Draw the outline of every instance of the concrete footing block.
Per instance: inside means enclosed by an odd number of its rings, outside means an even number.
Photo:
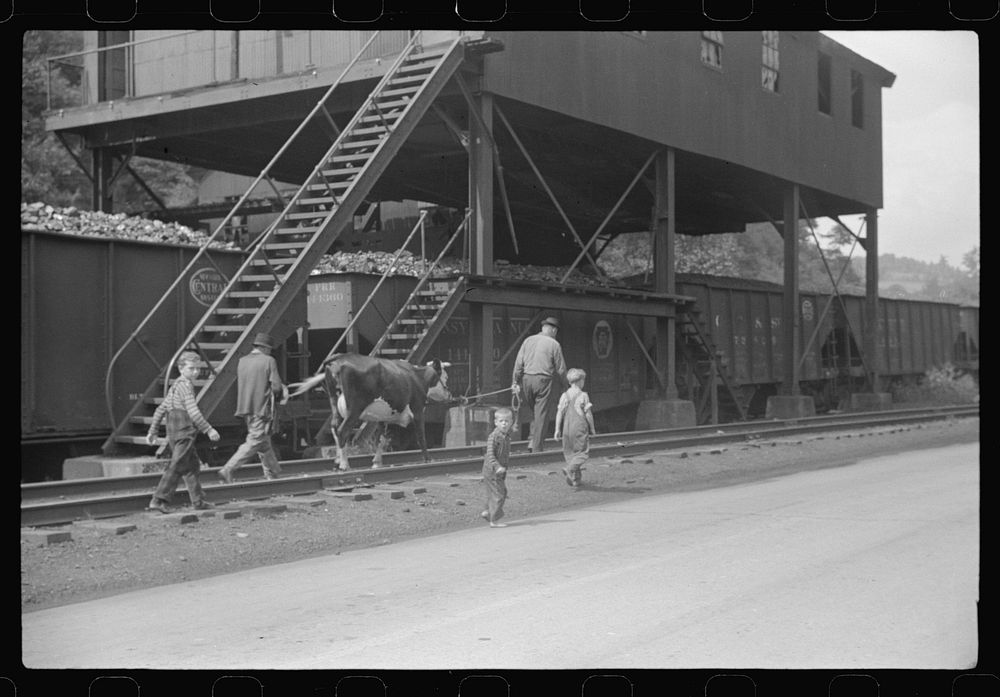
[[[636,418],[636,430],[652,430],[666,428],[679,428],[695,426],[697,422],[694,404],[691,400],[669,399],[653,399],[640,402]]]
[[[811,396],[799,395],[775,395],[768,398],[766,406],[765,419],[795,419],[816,416],[815,403]]]
[[[65,459],[63,463],[63,480],[87,478],[129,476],[164,471],[169,463],[169,459],[158,458],[154,456],[114,456],[93,455]]]
[[[891,393],[851,393],[849,401],[848,410],[852,412],[885,411],[892,408],[892,397]]]

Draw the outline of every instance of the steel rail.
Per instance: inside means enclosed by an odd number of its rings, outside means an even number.
[[[282,462],[286,476],[273,480],[238,481],[231,484],[210,484],[204,487],[207,499],[216,503],[240,500],[309,494],[324,489],[346,489],[478,470],[482,464],[482,445],[433,450],[437,460],[413,463],[421,456],[417,450],[384,454],[384,463],[391,455],[400,465],[371,469],[371,455],[352,456],[349,460],[350,470],[338,471],[333,457]],[[602,434],[592,437],[590,450],[592,457],[633,454],[661,449],[676,449],[779,438],[797,435],[859,428],[918,423],[949,418],[979,416],[979,406],[965,406],[867,412],[779,421],[774,420],[735,424],[621,433]],[[142,475],[22,485],[21,526],[57,525],[83,519],[115,517],[143,510],[161,473]],[[526,451],[527,441],[514,443],[511,467],[528,467],[562,461],[562,451],[554,447],[536,454]],[[248,466],[239,470],[258,475],[258,466]],[[204,474],[217,472],[217,468],[209,468]]]

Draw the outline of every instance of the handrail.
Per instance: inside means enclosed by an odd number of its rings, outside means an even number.
[[[321,169],[350,133],[369,105],[384,88],[399,66],[409,54],[421,35],[422,31],[417,31],[386,72],[324,155],[317,163],[310,174],[282,211],[268,227],[252,242],[250,255],[233,278],[205,314],[210,315],[242,274],[243,270],[252,263],[254,255],[259,252],[274,232],[278,224],[296,204],[309,182],[314,180],[319,174]],[[268,168],[277,160],[291,141],[304,127],[329,97],[337,83],[335,83],[320,100],[269,164]],[[187,345],[195,338],[200,330],[198,323],[175,351],[168,366],[168,371]],[[354,58],[352,64],[357,60],[380,32],[376,32]],[[256,187],[264,173],[264,171],[244,195],[244,199]],[[341,74],[339,81],[351,67],[350,63]],[[337,208],[331,209],[328,215],[334,215],[339,208],[339,203]],[[458,38],[453,44],[452,48],[462,39]],[[264,261],[269,261],[264,253]],[[243,202],[242,198],[237,207]],[[230,216],[236,211],[235,207]],[[297,260],[292,266],[297,265]]]
[[[213,234],[206,239],[196,254],[126,340],[110,360],[105,382],[105,394],[111,427],[116,428],[110,385],[113,368],[124,351],[145,327],[180,284],[182,280],[220,234],[223,229],[245,202],[271,168],[284,153],[291,143],[300,133],[338,86],[349,71],[358,61],[381,31],[375,31],[344,69],[309,114],[289,137],[277,154],[273,156],[256,179],[217,227]],[[165,368],[167,377],[175,361],[190,339],[189,337],[174,354]]]
[[[395,324],[406,310],[411,301],[427,281],[445,254],[452,246],[459,235],[468,224],[472,211],[468,208],[462,222],[442,249],[429,268],[426,269],[421,277],[408,297],[401,305],[399,310],[396,315],[387,325],[387,330]],[[372,355],[380,348],[385,339],[385,332],[382,337],[372,350]]]
[[[419,219],[409,234],[397,251],[391,263],[385,270],[366,300],[354,315],[323,361],[324,364],[332,357],[353,328],[364,311],[373,300],[377,292],[393,270],[402,254],[418,229],[422,230],[427,213],[426,209],[420,211]]]

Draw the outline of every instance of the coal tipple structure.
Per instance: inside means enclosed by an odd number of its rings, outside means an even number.
[[[434,242],[415,234],[408,250],[422,248],[428,263],[408,298],[348,328],[361,303],[340,324],[344,347],[417,361],[431,357],[450,322],[464,321],[464,393],[481,395],[508,387],[515,346],[549,313],[571,320],[561,337],[569,362],[587,366],[610,408],[632,407],[634,426],[689,425],[703,406],[726,391],[743,417],[750,400],[719,356],[695,297],[679,292],[675,270],[675,236],[741,232],[751,223],[771,223],[784,240],[784,283],[779,307],[768,306],[770,380],[767,414],[792,417],[813,413],[813,398],[803,390],[808,353],[817,354],[836,312],[823,317],[811,298],[805,310],[797,284],[797,231],[800,219],[864,215],[863,230],[855,231],[867,254],[866,294],[848,315],[861,402],[881,403],[881,375],[893,368],[879,327],[877,210],[882,206],[881,90],[892,86],[895,75],[819,33],[790,31],[584,32],[425,31],[133,31],[87,32],[85,51],[52,62],[53,70],[74,61],[85,74],[83,104],[51,105],[45,123],[92,173],[94,210],[113,211],[112,184],[120,176],[138,176],[128,163],[135,156],[180,162],[248,178],[248,187],[236,201],[156,214],[208,225],[218,236],[252,220],[240,268],[219,270],[206,246],[164,288],[163,300],[146,307],[135,331],[111,356],[108,383],[113,385],[121,362],[149,362],[149,384],[118,386],[112,402],[107,454],[141,445],[146,423],[178,352],[189,345],[201,352],[207,367],[198,402],[211,415],[233,389],[236,363],[259,331],[288,341],[288,355],[308,355],[305,306],[319,313],[314,271],[320,259],[336,250],[365,248],[365,218],[380,201],[418,201],[456,212]],[[648,286],[629,289],[613,282],[512,281],[496,271],[506,263],[566,267],[603,281],[597,260],[615,236],[647,230],[655,239]],[[149,331],[177,316],[175,297],[207,266],[222,280],[202,316],[185,315],[179,333]],[[451,275],[432,268],[435,257],[463,257],[462,271]],[[711,362],[711,374],[685,378],[678,363]]]

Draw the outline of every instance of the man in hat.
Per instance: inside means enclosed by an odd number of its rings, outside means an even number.
[[[555,339],[559,326],[558,319],[549,316],[543,322],[539,333],[529,337],[522,343],[514,363],[512,387],[514,395],[522,395],[527,408],[534,410],[530,430],[529,450],[536,453],[542,450],[546,425],[553,416],[567,369],[559,342]]]
[[[236,416],[244,418],[247,426],[247,438],[220,471],[218,476],[227,483],[232,483],[235,471],[251,460],[254,455],[259,455],[266,479],[273,479],[280,474],[280,466],[274,452],[271,440],[274,420],[274,401],[280,393],[280,403],[284,404],[288,399],[289,393],[279,376],[277,362],[271,354],[274,347],[274,339],[268,333],[258,333],[253,343],[254,348],[249,354],[240,358],[237,369],[237,403]]]

